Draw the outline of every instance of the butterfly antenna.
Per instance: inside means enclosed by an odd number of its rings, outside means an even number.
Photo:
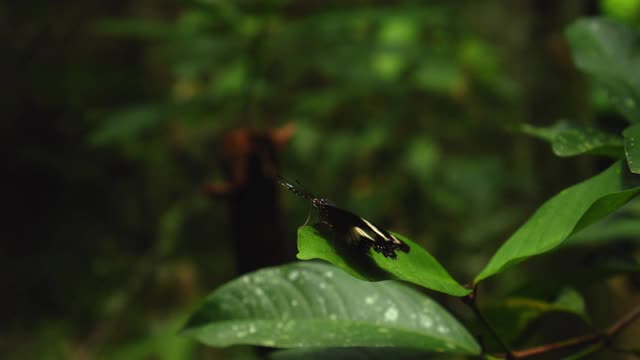
[[[294,180],[296,184],[298,189],[305,194],[307,199],[312,200],[316,199],[316,196],[314,195],[305,188],[299,180],[296,179]]]
[[[297,186],[292,184],[282,177],[278,175],[277,178],[278,183],[280,184],[295,194],[305,199],[310,200],[314,200],[315,196],[309,192],[296,180]]]
[[[281,185],[297,195],[299,195],[297,190],[295,186],[282,177],[278,175],[277,176],[277,182]]]
[[[301,182],[297,179],[294,180],[298,187],[299,188],[303,190],[305,192],[309,194],[311,194]]]

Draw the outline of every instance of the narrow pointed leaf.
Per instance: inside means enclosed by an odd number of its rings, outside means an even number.
[[[623,132],[624,140],[624,146],[627,163],[631,172],[638,174],[640,174],[640,124],[636,124],[629,127]]]
[[[437,303],[417,291],[397,282],[372,283],[359,280],[330,265],[319,263],[304,262],[264,269],[241,277],[223,286],[208,296],[205,302],[192,316],[183,330],[185,334],[211,346],[226,346],[240,344],[247,344],[287,348],[316,347],[400,347],[471,354],[477,354],[481,351],[474,339],[456,319]]]
[[[350,274],[363,280],[376,281],[394,279],[406,281],[437,291],[456,296],[466,296],[470,291],[454,280],[432,255],[419,245],[400,234],[393,234],[410,246],[410,253],[399,252],[397,260],[387,258],[373,250],[366,254],[361,253],[358,248],[346,246],[344,240],[331,234],[323,234],[316,227],[304,226],[298,230],[298,258],[303,260],[320,259],[327,261],[341,268]]]
[[[585,181],[564,190],[543,204],[524,225],[519,228],[497,251],[484,269],[475,279],[476,283],[496,274],[530,257],[544,253],[553,249],[560,245],[572,234],[601,219],[625,204],[640,192],[640,187],[625,189],[623,182],[623,164],[619,161],[605,171]]]

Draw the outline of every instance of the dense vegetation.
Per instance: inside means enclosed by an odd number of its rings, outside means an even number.
[[[7,54],[2,61],[8,85],[5,130],[9,170],[7,239],[0,250],[6,291],[0,347],[2,358],[272,358],[281,359],[323,358],[580,357],[624,358],[640,351],[637,343],[639,307],[640,171],[640,1],[465,1],[455,2],[224,1],[192,0],[152,2],[119,1],[104,5],[69,2],[63,11],[49,4],[0,4]],[[308,202],[288,193],[275,182],[277,173],[300,181],[308,190],[388,229],[412,248],[395,259],[346,245],[343,237],[318,224]]]

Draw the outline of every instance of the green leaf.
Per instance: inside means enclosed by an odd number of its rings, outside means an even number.
[[[600,85],[607,91],[614,106],[629,122],[640,122],[640,36],[638,31],[635,27],[604,18],[584,18],[577,21],[567,28],[566,35],[571,47],[576,66],[587,73]]]
[[[562,121],[548,127],[537,127],[527,124],[520,125],[520,131],[532,136],[545,140],[551,143],[554,154],[560,157],[567,157],[585,154],[603,155],[618,158],[622,156],[624,142],[622,137],[602,131],[598,129],[578,126]]]
[[[333,234],[322,234],[316,227],[304,226],[298,230],[298,258],[303,260],[320,259],[327,261],[341,268],[351,275],[363,280],[376,281],[391,279],[402,280],[454,296],[466,296],[470,291],[455,281],[435,258],[419,245],[401,235],[395,233],[393,234],[410,246],[410,252],[406,254],[399,251],[397,260],[389,259],[371,249],[368,254],[363,254],[355,248],[348,245],[342,239],[330,240],[334,238]]]
[[[602,13],[608,16],[623,20],[632,23],[637,20],[637,16],[640,15],[640,0],[602,0],[598,2]]]
[[[332,266],[320,263],[295,263],[288,265],[263,269],[236,279],[218,289],[208,296],[205,302],[192,316],[185,326],[183,333],[211,346],[225,346],[243,344],[290,348],[309,347],[400,347],[471,354],[479,354],[479,346],[463,326],[440,305],[417,291],[397,282],[372,283],[358,280]]]
[[[576,234],[570,237],[563,245],[570,246],[598,246],[620,241],[634,241],[640,244],[640,222],[638,218],[607,219],[596,224],[587,229]]]
[[[586,308],[584,300],[581,294],[575,290],[570,288],[564,288],[560,293],[553,303],[552,306],[555,311],[561,311],[575,314],[580,317],[588,321],[590,320],[586,312]]]
[[[569,288],[563,288],[554,301],[549,302],[533,298],[519,297],[509,297],[500,302],[483,310],[491,320],[492,324],[503,339],[509,342],[513,342],[528,326],[541,317],[546,314],[554,312],[561,312],[574,314],[588,322],[589,320],[586,310],[584,299],[576,290]]]
[[[408,360],[413,360],[436,359],[438,358],[424,351],[414,349],[394,348],[373,348],[352,347],[348,348],[328,348],[294,349],[278,351],[270,355],[269,359],[276,360],[322,360],[326,359],[339,360],[385,360],[389,359]],[[450,358],[450,354],[442,358]]]
[[[625,153],[628,165],[631,172],[638,174],[640,174],[640,147],[638,144],[640,137],[640,124],[636,124],[627,128],[623,131],[624,141],[624,145]]]
[[[543,204],[524,225],[519,228],[497,251],[484,269],[475,279],[475,284],[533,256],[541,254],[551,250],[562,244],[572,234],[603,218],[629,201],[640,192],[640,187],[625,190],[623,183],[623,169],[622,162],[618,161],[602,173],[564,190]]]

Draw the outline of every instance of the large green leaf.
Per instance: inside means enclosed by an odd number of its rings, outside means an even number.
[[[241,277],[223,286],[211,294],[185,325],[184,333],[212,346],[226,346],[238,344],[247,344],[287,348],[310,347],[400,347],[472,354],[477,354],[481,351],[474,339],[456,319],[437,303],[417,291],[397,282],[372,283],[359,280],[328,264],[306,262],[264,269]]]
[[[640,174],[640,124],[636,124],[625,129],[623,133],[624,139],[624,145],[625,153],[628,165],[631,172],[638,174]]]
[[[615,108],[631,122],[640,122],[640,33],[636,28],[628,24],[619,23],[611,19],[599,18],[587,18],[576,21],[568,28],[566,34],[572,50],[575,63],[578,68],[588,73],[600,85],[607,91]]]
[[[349,348],[321,348],[299,349],[293,349],[278,351],[268,357],[272,360],[322,360],[326,359],[339,360],[385,360],[389,359],[402,360],[449,359],[452,354],[438,355],[421,350],[401,348],[375,348],[351,347]]]
[[[620,158],[623,153],[623,140],[620,136],[608,133],[598,129],[570,124],[566,122],[560,122],[548,127],[537,127],[527,124],[521,125],[520,130],[525,133],[542,139],[551,143],[554,154],[561,157],[567,157],[585,154],[605,155]]]
[[[410,246],[410,252],[406,254],[399,252],[397,260],[389,259],[371,249],[368,254],[361,253],[357,248],[348,246],[343,240],[332,234],[323,234],[316,227],[304,226],[298,230],[298,258],[303,260],[316,259],[323,259],[341,268],[350,274],[358,278],[371,281],[394,279],[403,280],[434,290],[455,296],[466,296],[470,291],[454,280],[432,255],[419,245],[399,234],[393,234]]]
[[[560,245],[572,234],[601,219],[625,204],[640,192],[640,187],[625,190],[623,183],[623,163],[619,161],[605,171],[585,181],[564,190],[543,204],[526,223],[519,228],[497,251],[484,269],[475,279],[476,283],[500,272],[530,257],[544,253],[553,249]]]

